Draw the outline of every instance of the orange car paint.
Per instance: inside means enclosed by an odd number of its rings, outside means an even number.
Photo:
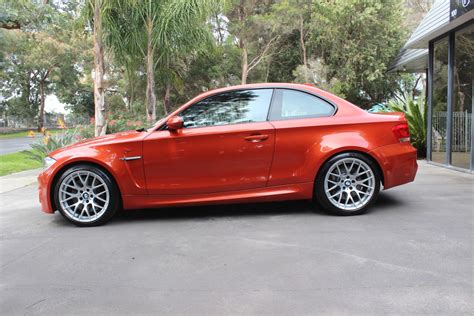
[[[275,84],[256,84],[230,87],[209,91],[192,99],[146,132],[133,131],[108,135],[85,141],[60,149],[49,155],[58,161],[38,176],[39,196],[43,212],[53,213],[56,208],[52,205],[51,194],[55,180],[65,168],[78,163],[91,163],[100,166],[111,174],[119,188],[124,208],[131,209],[172,206],[291,200],[312,198],[315,178],[319,169],[326,160],[339,152],[356,151],[370,155],[378,164],[383,174],[384,189],[413,181],[417,170],[416,151],[409,143],[401,143],[392,132],[393,127],[406,121],[400,112],[382,115],[368,113],[340,98],[311,86],[279,83]],[[211,95],[231,90],[255,88],[284,88],[305,91],[318,95],[337,106],[337,111],[333,116],[325,117],[251,123],[172,130],[158,130],[165,122],[196,102]],[[120,158],[140,155],[143,159],[124,161]]]

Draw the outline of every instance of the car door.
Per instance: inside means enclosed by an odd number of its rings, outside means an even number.
[[[144,166],[148,193],[152,195],[174,195],[212,193],[259,188],[266,186],[273,154],[275,133],[274,128],[267,120],[273,89],[254,89],[229,91],[208,97],[195,103],[178,114],[183,120],[185,126],[177,131],[169,131],[166,127],[151,134],[144,141]]]

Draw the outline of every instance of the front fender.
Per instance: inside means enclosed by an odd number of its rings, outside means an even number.
[[[124,161],[119,158],[130,156],[142,156],[142,142],[135,143],[120,144],[109,144],[105,146],[83,147],[75,147],[68,150],[58,152],[51,157],[57,160],[52,166],[44,171],[38,176],[39,192],[40,200],[43,211],[50,213],[54,212],[51,200],[53,185],[57,178],[66,170],[71,166],[83,163],[93,164],[100,167],[109,173],[113,177],[122,195],[147,195],[142,159]]]

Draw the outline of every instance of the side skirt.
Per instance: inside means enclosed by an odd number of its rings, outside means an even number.
[[[303,200],[312,199],[314,182],[268,187],[256,189],[236,191],[212,193],[187,195],[126,195],[122,196],[124,209],[161,208],[164,207],[221,204],[248,203],[293,200]]]

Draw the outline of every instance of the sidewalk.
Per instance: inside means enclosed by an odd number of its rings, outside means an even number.
[[[37,178],[38,174],[42,171],[42,167],[38,169],[36,169],[19,172],[0,177],[0,193],[11,191],[19,188],[24,187],[37,182]]]

